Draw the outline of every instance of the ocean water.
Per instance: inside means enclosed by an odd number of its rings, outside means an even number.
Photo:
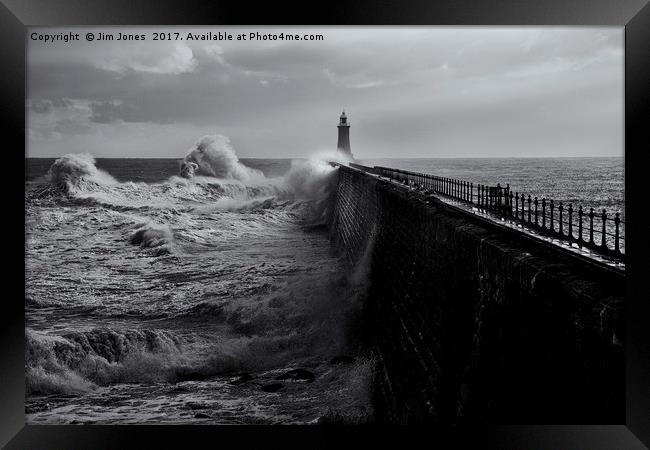
[[[372,416],[368,385],[373,364],[355,337],[357,315],[365,286],[358,276],[352,278],[329,244],[323,220],[330,204],[335,170],[322,159],[239,161],[228,142],[217,136],[201,139],[183,160],[183,151],[178,160],[95,160],[91,155],[73,154],[54,160],[27,159],[26,169],[26,363],[26,415],[28,423],[285,424],[326,421],[365,422]],[[194,177],[178,177],[181,167],[193,167]]]
[[[419,172],[493,186],[499,183],[503,186],[509,184],[512,191],[541,198],[552,199],[557,202],[561,201],[565,204],[582,205],[583,209],[591,207],[599,211],[606,209],[611,215],[618,211],[623,219],[625,214],[624,177],[624,158],[618,157],[533,158],[487,158],[405,159],[370,159],[359,162],[366,165],[390,167]]]
[[[68,155],[59,159],[27,159],[26,164],[26,414],[28,423],[147,423],[266,424],[316,423],[329,420],[357,423],[371,420],[370,382],[374,364],[356,335],[359,310],[367,287],[360,266],[350,273],[331,247],[323,223],[332,199],[335,170],[326,163],[328,157],[299,160],[239,159],[227,141],[218,136],[204,138],[177,159],[95,159],[90,155]],[[509,183],[514,191],[624,213],[624,166],[622,158],[508,159],[400,159],[359,161],[364,164],[388,166],[488,184]]]
[[[605,209],[610,219],[618,212],[621,220],[619,231],[621,252],[625,252],[625,200],[624,157],[572,157],[570,158],[477,158],[417,159],[375,159],[359,161],[365,165],[390,167],[424,173],[492,186],[509,184],[512,192],[538,198],[541,204],[542,198],[553,199],[556,206],[562,201],[565,209],[564,221],[567,220],[566,209],[570,203],[577,212],[579,204],[587,214],[592,207],[596,215],[594,240],[600,243],[600,223],[599,214]],[[614,249],[614,239],[615,227],[613,220],[607,220],[607,246]],[[583,218],[584,238],[587,239],[588,217]],[[573,214],[574,226],[577,222],[577,213]]]

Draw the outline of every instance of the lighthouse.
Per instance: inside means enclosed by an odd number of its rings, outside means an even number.
[[[345,112],[343,111],[340,117],[339,123],[337,127],[338,129],[338,138],[337,151],[342,153],[352,159],[353,157],[351,150],[349,137],[349,133],[350,125],[348,121]]]

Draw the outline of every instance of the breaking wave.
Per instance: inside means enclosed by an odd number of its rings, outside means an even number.
[[[212,376],[244,371],[259,371],[285,364],[297,358],[330,358],[344,351],[352,311],[358,310],[359,303],[351,299],[356,291],[340,281],[335,285],[325,285],[314,290],[313,284],[306,280],[298,287],[292,286],[266,298],[242,300],[219,306],[213,303],[201,303],[183,315],[170,320],[180,323],[184,320],[197,324],[196,320],[223,325],[230,330],[217,341],[211,341],[187,332],[181,335],[168,330],[154,329],[127,329],[97,328],[80,331],[69,331],[59,336],[30,329],[26,329],[26,388],[28,394],[71,393],[82,392],[115,383],[131,383],[176,382],[188,380],[202,380]],[[332,295],[338,295],[338,300],[332,302]]]
[[[209,135],[203,137],[196,142],[185,157],[181,166],[181,176],[190,178],[196,175],[203,175],[225,179],[233,179],[245,182],[249,182],[257,180],[262,180],[265,178],[262,172],[248,167],[242,164],[239,160],[227,137],[220,135]]]
[[[262,204],[268,209],[272,202],[301,201],[315,202],[317,207],[332,194],[335,169],[327,161],[340,160],[341,154],[323,154],[304,160],[292,160],[290,169],[285,175],[272,178],[267,177],[260,171],[246,166],[240,162],[228,138],[220,135],[201,137],[189,151],[181,163],[179,174],[159,183],[129,182],[120,183],[107,173],[96,167],[94,157],[88,154],[68,154],[56,160],[48,170],[48,178],[54,190],[34,189],[27,195],[32,197],[57,196],[63,191],[66,201],[87,206],[97,205],[119,210],[134,210],[187,208],[190,201],[197,204],[220,203],[227,211],[237,211],[240,207],[244,211],[250,211],[252,205]]]
[[[143,248],[152,249],[155,251],[155,255],[160,255],[170,253],[172,252],[173,236],[171,229],[167,226],[152,223],[148,223],[140,226],[130,237],[130,243],[134,245],[138,245]]]
[[[107,173],[99,169],[95,165],[95,161],[93,156],[89,154],[67,154],[58,159],[53,163],[48,172],[48,176],[51,183],[58,187],[62,188],[66,191],[71,191],[77,189],[87,189],[102,185],[112,185],[118,183],[115,179]]]
[[[118,331],[107,328],[69,332],[62,336],[54,336],[28,329],[26,331],[26,389],[28,393],[71,393],[92,390],[98,385],[104,385],[121,382],[152,382],[169,380],[184,362],[181,354],[182,340],[168,332],[160,330],[134,330]]]

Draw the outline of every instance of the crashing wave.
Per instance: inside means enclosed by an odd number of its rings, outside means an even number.
[[[134,245],[139,245],[140,247],[153,250],[156,256],[172,252],[173,236],[172,232],[169,227],[152,223],[148,223],[140,226],[130,237],[130,243]]]
[[[69,192],[76,189],[82,189],[99,185],[111,185],[119,183],[112,176],[96,167],[94,157],[89,154],[67,154],[57,159],[48,170],[48,177],[51,183]]]
[[[167,379],[170,375],[163,370],[158,371],[150,369],[164,369],[165,363],[174,355],[180,355],[180,340],[164,331],[152,330],[135,330],[117,331],[110,329],[95,329],[87,331],[72,331],[63,336],[53,336],[26,328],[25,354],[26,374],[26,389],[28,393],[62,393],[81,392],[93,389],[98,385],[104,385],[117,382],[140,381],[144,380],[159,381]]]
[[[181,167],[181,176],[187,178],[191,178],[195,175],[204,175],[222,179],[232,179],[245,182],[262,181],[266,178],[261,171],[250,168],[242,164],[239,160],[228,138],[222,135],[209,135],[201,138],[190,149],[183,161]]]
[[[341,159],[341,154],[323,154],[303,160],[292,160],[290,170],[283,176],[269,179],[260,171],[246,166],[240,162],[227,137],[215,135],[202,137],[190,150],[181,164],[179,176],[174,176],[164,182],[151,184],[131,182],[120,183],[107,173],[96,167],[94,158],[88,154],[68,154],[56,160],[49,169],[48,176],[52,186],[65,191],[69,200],[88,206],[98,205],[122,210],[155,208],[162,209],[174,208],[187,201],[202,203],[218,202],[226,197],[241,201],[243,211],[250,210],[249,200],[265,201],[272,197],[280,201],[292,200],[321,201],[329,197],[333,190],[336,169],[329,165],[328,161]],[[224,202],[228,211],[238,210],[236,202]]]

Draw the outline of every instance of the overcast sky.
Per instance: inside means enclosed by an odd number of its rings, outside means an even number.
[[[30,28],[30,32],[45,33],[80,32],[81,42],[55,43],[28,40],[28,157],[50,157],[86,151],[97,157],[183,157],[187,149],[204,134],[218,134],[228,136],[240,157],[302,157],[336,147],[338,117],[344,107],[351,123],[350,140],[356,158],[391,157],[617,156],[623,155],[623,28],[493,27],[345,27],[297,28],[289,27],[218,27],[136,28],[106,27]],[[283,41],[152,41],[152,32],[165,30],[185,34],[226,31],[234,35],[248,32],[322,34],[324,41],[291,42]],[[88,32],[147,34],[147,41],[86,42],[84,35]]]

